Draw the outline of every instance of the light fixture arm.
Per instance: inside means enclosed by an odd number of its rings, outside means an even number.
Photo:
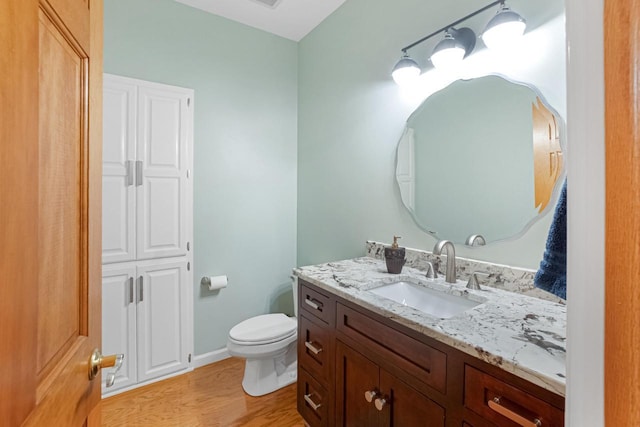
[[[506,0],[497,0],[478,10],[441,28],[401,49],[402,52],[405,53],[410,49],[427,40],[465,21],[470,18],[475,16],[499,4],[503,5]]]

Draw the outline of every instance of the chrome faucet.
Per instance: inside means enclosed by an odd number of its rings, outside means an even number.
[[[455,248],[452,242],[447,240],[439,240],[436,244],[433,250],[433,255],[441,255],[443,249],[445,249],[447,258],[446,267],[445,281],[449,283],[456,283],[455,253]]]

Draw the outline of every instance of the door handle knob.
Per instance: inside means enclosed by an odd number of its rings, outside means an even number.
[[[104,368],[114,367],[115,369],[107,375],[106,387],[111,387],[114,383],[116,374],[122,366],[124,354],[118,354],[106,356],[102,355],[99,349],[95,349],[89,359],[89,380],[95,379],[101,369]]]

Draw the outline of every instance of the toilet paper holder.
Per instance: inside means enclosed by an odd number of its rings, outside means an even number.
[[[228,277],[225,275],[221,276],[206,276],[202,277],[200,283],[202,286],[206,286],[210,290],[219,290],[226,287],[228,282]]]

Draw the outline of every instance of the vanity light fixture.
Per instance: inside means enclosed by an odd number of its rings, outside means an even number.
[[[508,44],[512,44],[523,34],[526,27],[526,21],[518,14],[510,10],[505,4],[505,0],[497,0],[478,10],[441,28],[409,45],[401,49],[403,55],[392,71],[392,75],[397,84],[402,85],[418,77],[420,69],[417,63],[407,54],[408,50],[441,33],[445,34],[444,38],[435,47],[431,56],[431,61],[436,68],[448,70],[455,69],[473,50],[475,46],[476,34],[469,28],[454,28],[459,24],[495,6],[500,5],[498,12],[488,23],[482,35],[483,40],[488,48],[500,47]]]

